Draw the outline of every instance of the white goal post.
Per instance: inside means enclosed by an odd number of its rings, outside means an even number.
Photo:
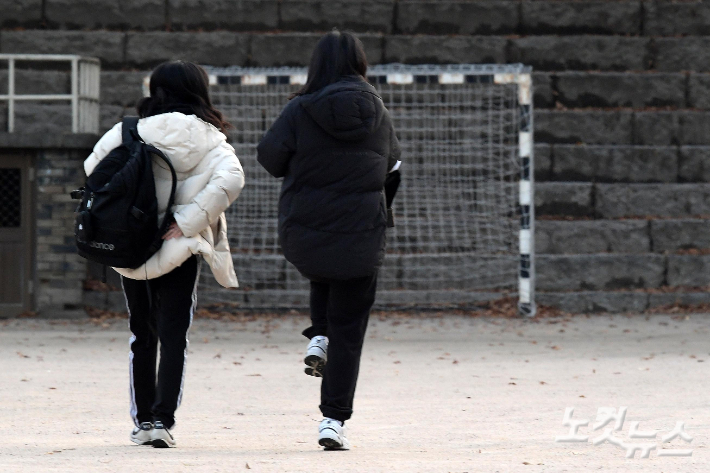
[[[389,65],[370,66],[367,79],[376,87],[393,118],[402,148],[402,184],[394,203],[396,227],[388,230],[387,257],[379,275],[378,308],[471,308],[485,301],[517,296],[520,314],[534,317],[534,176],[533,117],[531,68],[523,65]],[[208,304],[222,304],[239,309],[302,308],[308,307],[308,283],[281,255],[277,238],[277,204],[281,181],[271,178],[256,162],[256,145],[295,91],[305,83],[307,71],[301,68],[208,68],[213,103],[235,127],[229,138],[245,168],[247,184],[238,201],[228,211],[230,242],[241,290],[221,291],[209,273],[202,276],[202,299]]]

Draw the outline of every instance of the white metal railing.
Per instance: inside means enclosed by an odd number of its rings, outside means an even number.
[[[99,128],[100,62],[98,58],[69,55],[17,54],[0,54],[0,62],[6,61],[8,65],[7,95],[0,95],[0,101],[8,101],[8,132],[14,132],[15,124],[15,106],[17,101],[71,101],[72,115],[72,133],[89,133],[98,134]],[[15,92],[16,79],[15,74],[17,61],[24,62],[69,62],[71,66],[71,94],[19,94]]]

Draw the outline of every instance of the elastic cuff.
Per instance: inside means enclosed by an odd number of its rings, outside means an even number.
[[[341,422],[344,422],[350,419],[352,415],[352,410],[342,410],[322,405],[319,405],[320,409],[323,416],[332,418]]]
[[[327,326],[312,326],[302,331],[302,335],[310,340],[311,339],[316,336],[327,336]]]

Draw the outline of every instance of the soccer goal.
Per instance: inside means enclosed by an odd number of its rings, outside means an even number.
[[[521,313],[531,316],[535,314],[534,281],[533,126],[531,68],[521,65],[396,65],[371,66],[367,79],[377,88],[395,123],[402,150],[402,183],[394,204],[396,226],[388,231],[386,260],[379,276],[378,307],[472,307],[484,301],[517,296]],[[256,145],[288,101],[289,96],[305,83],[307,70],[298,68],[208,68],[213,102],[235,126],[229,137],[245,169],[247,184],[237,203],[228,210],[230,241],[241,290],[221,291],[209,274],[203,274],[202,300],[208,303],[223,303],[242,309],[303,308],[308,306],[308,282],[281,256],[277,238],[277,204],[281,182],[268,175],[256,161]]]

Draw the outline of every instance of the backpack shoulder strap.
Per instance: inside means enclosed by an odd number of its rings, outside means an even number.
[[[123,144],[127,146],[131,144],[135,141],[140,139],[137,129],[138,122],[139,118],[134,116],[123,117],[122,124],[122,140]]]

